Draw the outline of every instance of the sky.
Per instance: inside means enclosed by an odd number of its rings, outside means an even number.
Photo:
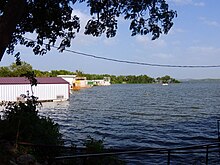
[[[167,35],[162,35],[159,39],[152,41],[151,39],[151,35],[143,36],[131,36],[128,22],[120,19],[118,23],[118,28],[117,35],[113,38],[106,38],[105,35],[98,37],[85,36],[83,33],[83,26],[72,43],[70,50],[71,50],[107,58],[145,63],[167,65],[220,65],[220,12],[219,8],[220,4],[220,0],[167,0],[170,8],[177,11],[178,16],[174,20],[174,25]],[[215,78],[220,78],[220,68],[178,68],[156,67],[115,62],[98,59],[68,52],[61,53],[55,49],[43,56],[35,56],[30,49],[20,46],[15,49],[21,52],[21,59],[32,65],[34,69],[38,69],[43,71],[58,70],[65,70],[74,71],[79,70],[85,73],[94,74],[128,75],[147,75],[154,78],[169,75],[174,78],[179,79],[192,79]],[[74,8],[74,13],[79,16],[83,25],[90,18],[88,8],[81,7],[77,5]],[[13,56],[5,54],[0,64],[0,66],[8,66],[15,61]],[[27,35],[27,37],[33,37],[33,35]]]

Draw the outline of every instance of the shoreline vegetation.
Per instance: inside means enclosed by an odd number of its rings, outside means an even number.
[[[104,147],[103,140],[97,140],[89,136],[84,141],[84,148],[78,148],[75,144],[71,144],[71,146],[65,146],[63,136],[66,136],[60,133],[60,129],[58,124],[53,121],[50,117],[40,116],[37,108],[39,103],[36,97],[33,96],[25,102],[11,103],[6,104],[4,107],[3,115],[0,119],[0,165],[6,165],[10,164],[15,165],[25,165],[29,164],[36,165],[100,165],[124,165],[125,161],[122,160],[116,156],[96,157],[77,158],[71,159],[65,159],[57,160],[56,157],[60,157],[71,156],[78,154],[96,154],[106,152],[104,151],[109,150]]]
[[[6,164],[23,165],[32,163],[33,164],[58,164],[61,162],[51,162],[50,158],[62,155],[62,151],[60,149],[44,147],[42,148],[37,145],[39,145],[64,146],[62,135],[59,130],[59,125],[52,120],[51,118],[39,115],[37,108],[38,103],[35,97],[33,95],[32,99],[24,103],[21,102],[17,103],[8,103],[5,107],[2,118],[0,115],[0,164]],[[57,77],[57,75],[72,75],[74,74],[80,77],[85,77],[89,80],[95,79],[97,80],[102,79],[105,77],[111,77],[111,84],[136,84],[143,83],[147,84],[152,83],[179,83],[179,81],[174,79],[169,76],[159,77],[155,79],[145,75],[136,76],[132,75],[126,76],[117,76],[105,74],[101,75],[95,74],[85,74],[80,71],[72,72],[64,70],[58,70],[46,71],[34,70],[31,65],[25,62],[21,62],[21,66],[14,63],[7,67],[0,67],[0,77],[23,77],[28,75],[30,77]],[[80,160],[78,159],[65,162],[62,161],[62,165],[77,164],[81,165],[82,164],[116,164],[120,165],[126,163],[115,155],[110,157],[93,157]],[[103,140],[97,140],[90,137],[85,140],[85,150],[87,154],[94,153],[101,153],[105,151]],[[19,142],[21,142],[33,144],[34,147],[20,145]],[[70,151],[68,154],[74,154],[77,152]]]
[[[166,75],[162,77],[153,78],[148,76],[149,75],[121,75],[119,76],[107,74],[88,74],[84,73],[81,71],[77,70],[74,72],[69,71],[65,70],[58,70],[44,71],[33,69],[31,65],[25,62],[21,62],[21,63],[22,64],[18,65],[16,63],[12,63],[10,66],[6,66],[0,67],[0,77],[21,77],[25,75],[32,73],[35,77],[57,77],[57,75],[76,75],[79,77],[86,77],[88,81],[89,80],[101,80],[105,77],[110,77],[111,80],[111,84],[143,84],[162,83],[180,83],[180,81],[173,78],[168,75]]]

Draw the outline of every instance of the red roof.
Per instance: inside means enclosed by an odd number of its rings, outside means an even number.
[[[23,77],[0,77],[0,84],[30,84],[30,82],[27,78]],[[40,84],[69,84],[68,82],[60,77],[42,77],[38,78],[35,79],[37,79],[37,83]]]

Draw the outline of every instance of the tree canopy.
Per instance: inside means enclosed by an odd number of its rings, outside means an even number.
[[[16,65],[16,63],[13,63],[9,66],[0,67],[0,77],[21,77],[28,73],[28,72],[32,72],[33,70],[32,66],[29,64],[23,61],[22,61],[20,65]]]
[[[24,76],[29,77],[33,76],[34,77],[56,77],[59,75],[76,75],[79,77],[86,77],[88,81],[89,80],[101,80],[105,78],[106,77],[110,77],[112,85],[113,84],[120,84],[124,83],[131,84],[137,84],[156,83],[179,83],[179,81],[167,75],[163,76],[164,77],[159,77],[155,79],[146,75],[137,75],[139,76],[133,75],[122,75],[118,76],[106,74],[89,74],[82,72],[84,71],[76,70],[75,72],[64,70],[54,70],[48,71],[34,70],[31,65],[23,61],[21,61],[21,65],[16,65],[16,63],[12,63],[10,66],[6,66],[0,67],[0,77],[19,77]],[[36,85],[33,83],[32,81],[33,85]]]
[[[8,54],[14,54],[19,60],[19,53],[14,51],[15,46],[19,44],[32,48],[35,55],[42,55],[51,49],[51,46],[58,42],[60,52],[71,45],[71,40],[75,38],[77,32],[79,32],[80,26],[80,18],[76,15],[73,14],[75,3],[86,3],[90,11],[91,19],[89,19],[85,27],[85,35],[100,36],[105,33],[107,38],[116,36],[118,19],[120,17],[130,21],[131,36],[138,34],[144,35],[151,34],[153,40],[159,37],[162,33],[167,34],[173,24],[173,20],[176,16],[176,11],[170,10],[166,0],[86,0],[0,0],[0,62],[6,50]],[[36,33],[36,41],[31,41],[24,37],[26,33]]]

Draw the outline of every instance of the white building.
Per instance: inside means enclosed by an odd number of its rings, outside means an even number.
[[[0,101],[18,101],[23,100],[22,94],[23,95],[27,95],[28,92],[31,97],[32,93],[36,98],[37,96],[39,101],[62,101],[69,100],[70,88],[70,86],[68,82],[63,79],[59,77],[54,77],[36,78],[37,80],[37,86],[32,86],[31,88],[30,82],[27,78],[23,77],[0,77]]]
[[[72,89],[74,84],[75,84],[76,79],[76,75],[57,75],[57,77],[61,77],[62,78],[68,82],[69,82],[70,86],[71,90]]]
[[[89,88],[95,85],[96,86],[106,86],[111,85],[110,81],[110,77],[104,77],[104,79],[102,80],[87,80],[87,78],[85,77],[78,77],[75,75],[59,75],[56,77],[60,77],[69,82],[70,86],[70,89],[77,90],[79,90],[85,88]]]
[[[75,75],[57,75],[57,77],[60,77],[69,82],[70,86],[70,89],[77,90],[81,89],[82,88],[88,88],[92,86],[88,85],[88,81],[87,81],[86,77],[78,77]]]
[[[111,85],[110,81],[110,77],[104,77],[104,79],[102,80],[90,80],[92,81],[94,85],[101,86],[107,86]]]

